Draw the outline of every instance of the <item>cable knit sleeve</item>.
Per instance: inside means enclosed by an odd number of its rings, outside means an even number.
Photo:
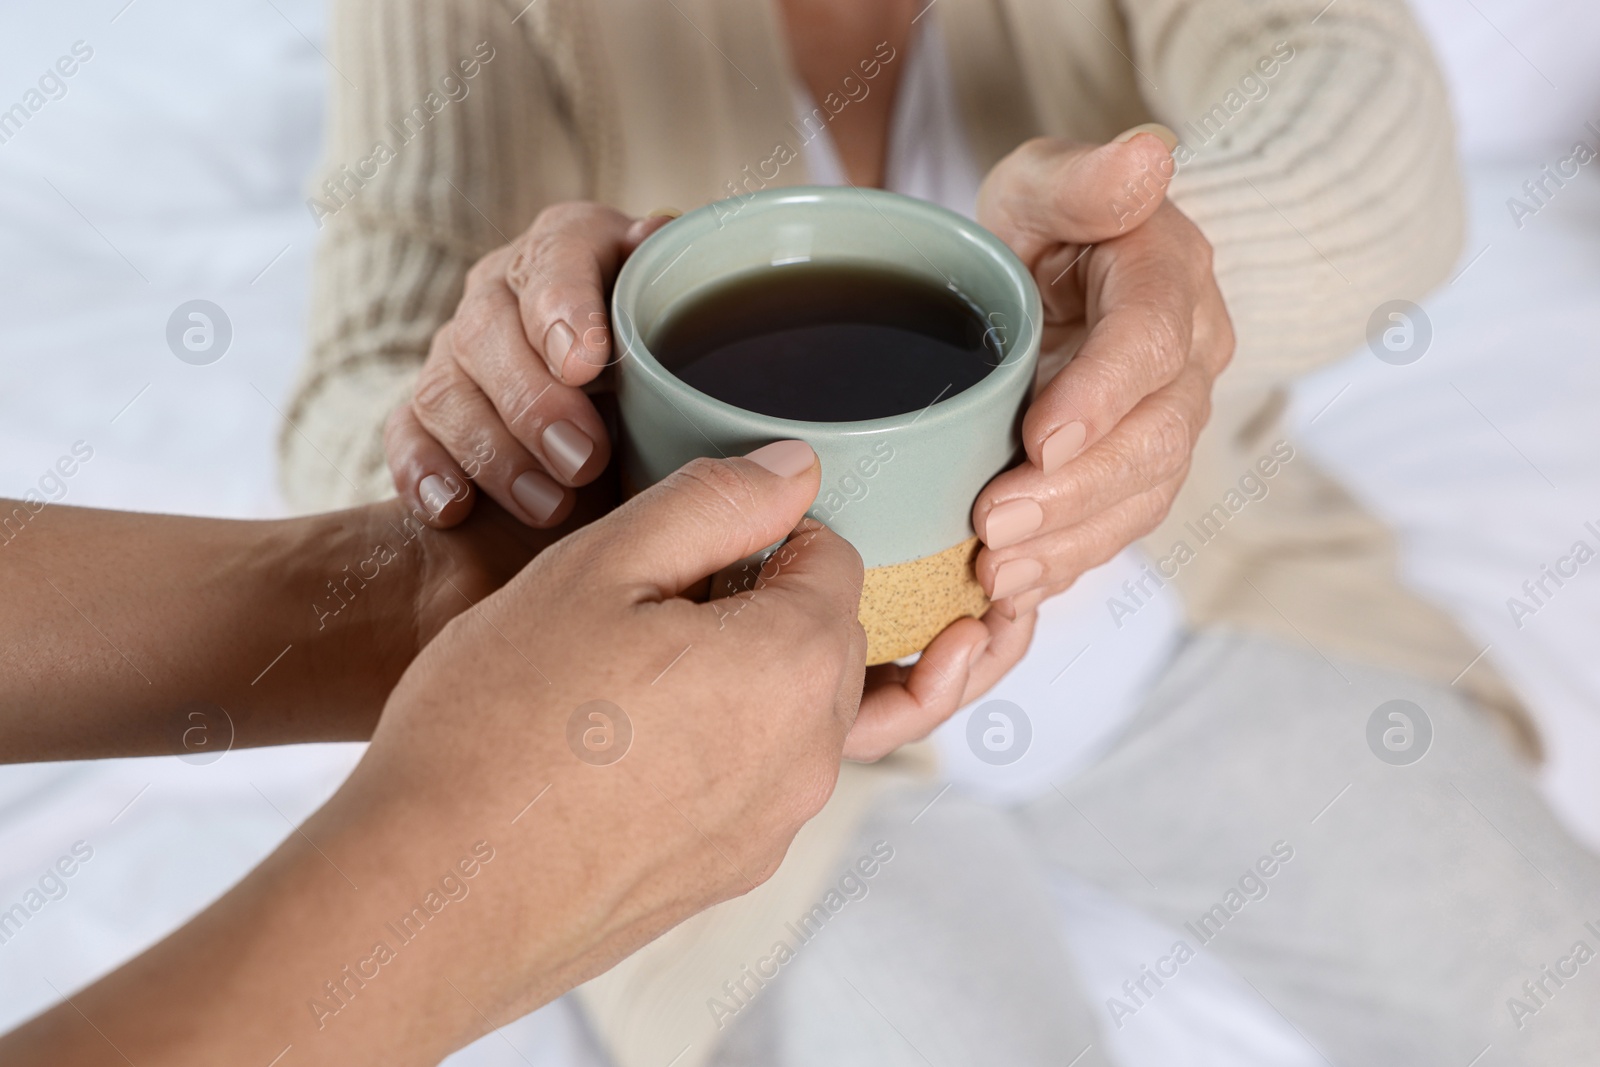
[[[1416,299],[1444,278],[1460,249],[1463,213],[1447,95],[1428,45],[1402,0],[1121,0],[1139,90],[1156,116],[1179,134],[1179,168],[1171,198],[1198,223],[1216,248],[1216,270],[1240,338],[1236,362],[1222,383],[1229,391],[1258,389],[1356,349],[1373,310],[1390,299]]]
[[[279,441],[285,497],[298,509],[331,508],[393,495],[382,451],[381,430],[389,411],[406,399],[435,330],[453,314],[471,263],[524,229],[544,203],[582,195],[584,170],[561,92],[562,74],[536,44],[551,7],[492,0],[332,0],[330,15],[330,108],[323,161],[308,191],[307,208],[319,222],[307,357]]]
[[[1399,585],[1393,536],[1285,438],[1279,419],[1295,377],[1360,349],[1373,312],[1392,299],[1415,300],[1445,279],[1462,245],[1463,205],[1446,91],[1429,46],[1401,0],[945,0],[979,45],[965,64],[975,140],[993,159],[1009,149],[992,127],[1016,140],[1017,128],[1097,143],[1154,118],[1179,135],[1171,197],[1199,226],[1214,246],[1214,266],[1236,330],[1236,356],[1213,390],[1211,419],[1192,453],[1189,475],[1164,521],[1142,544],[1181,596],[1191,626],[1225,625],[1266,633],[1360,661],[1389,665],[1449,684],[1478,651],[1449,618]],[[1243,480],[1270,453],[1295,457],[1279,465],[1268,495],[1236,509]],[[1481,666],[1462,681],[1481,700],[1518,718],[1514,698]],[[1225,534],[1197,536],[1208,515],[1216,532],[1219,512],[1227,516]],[[1133,182],[1127,195],[1147,195]]]
[[[1293,378],[1360,349],[1373,312],[1392,299],[1416,300],[1445,279],[1461,248],[1464,212],[1446,90],[1427,43],[1402,0],[1119,0],[1133,80],[1149,111],[1180,136],[1172,199],[1196,221],[1215,247],[1215,270],[1237,332],[1237,355],[1214,389],[1212,420],[1193,453],[1189,477],[1165,522],[1144,543],[1157,557],[1193,537],[1193,522],[1216,507],[1284,432],[1277,424]],[[1392,535],[1306,456],[1282,467],[1266,498],[1240,513],[1174,577],[1193,625],[1226,624],[1261,631],[1368,662],[1396,666],[1443,682],[1458,679],[1476,649],[1445,614],[1400,587]],[[1491,672],[1479,671],[1465,683],[1482,702],[1503,709],[1526,740],[1516,703]]]

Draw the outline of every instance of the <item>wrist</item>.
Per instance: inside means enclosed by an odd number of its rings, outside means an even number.
[[[433,640],[444,625],[505,585],[535,556],[567,534],[609,510],[614,501],[614,487],[608,480],[579,488],[577,502],[569,518],[553,529],[527,527],[483,493],[478,495],[467,518],[455,526],[442,530],[422,525],[420,512],[410,513],[398,500],[382,506],[394,509],[385,519],[386,528],[409,535],[408,568],[414,567],[414,601],[411,606],[416,629],[416,651]]]
[[[268,570],[263,580],[282,588],[289,625],[282,633],[281,657],[251,684],[253,703],[282,708],[301,721],[280,723],[276,736],[257,743],[327,740],[363,740],[369,737],[389,693],[420,648],[416,608],[425,570],[417,523],[409,524],[397,500],[285,522],[255,564]]]

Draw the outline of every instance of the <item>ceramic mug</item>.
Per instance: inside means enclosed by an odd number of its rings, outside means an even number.
[[[635,490],[654,483],[696,456],[737,456],[779,439],[804,439],[821,459],[821,489],[810,513],[849,541],[861,554],[866,570],[859,615],[869,638],[868,663],[884,663],[921,650],[946,626],[962,616],[983,614],[989,603],[972,570],[979,545],[970,518],[975,499],[988,480],[1019,461],[1021,415],[1029,396],[1039,353],[1040,298],[1031,275],[1003,242],[974,222],[936,205],[891,193],[850,187],[790,187],[708,205],[671,222],[641,244],[618,274],[612,302],[624,482]],[[985,346],[994,365],[977,383],[920,410],[861,422],[812,422],[778,418],[735,407],[691,387],[662,366],[649,349],[664,322],[705,292],[752,271],[781,269],[797,262],[887,269],[958,291],[988,318]]]

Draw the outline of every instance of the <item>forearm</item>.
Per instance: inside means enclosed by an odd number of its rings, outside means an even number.
[[[397,503],[301,519],[253,523],[48,506],[0,546],[0,644],[7,661],[0,685],[0,760],[17,761],[213,751],[236,746],[366,737],[385,697],[417,649],[416,609],[422,564],[421,536],[405,523]]]
[[[708,901],[687,892],[668,907],[640,907],[633,886],[657,895],[669,872],[610,862],[597,871],[595,832],[618,814],[625,826],[637,820],[643,797],[631,797],[620,813],[614,789],[568,761],[534,758],[526,772],[551,786],[539,809],[518,821],[462,819],[443,784],[418,780],[416,789],[387,790],[365,761],[337,795],[233,890],[188,924],[119,969],[0,1039],[0,1062],[49,1063],[65,1067],[157,1063],[167,1067],[205,1067],[219,1063],[269,1064],[291,1047],[285,1063],[339,1067],[350,1063],[430,1066],[495,1027],[525,1014],[596,974]],[[553,715],[546,755],[558,745],[563,718]],[[525,878],[529,856],[537,857],[538,878]]]
[[[336,826],[325,808],[222,899],[144,954],[0,1039],[0,1061],[86,1067],[130,1063],[193,1067],[222,1063],[272,1064],[290,1047],[284,1062],[302,1064],[433,1064],[477,1031],[475,1012],[431,973],[439,970],[436,948],[450,946],[472,900],[450,904],[423,928],[413,919],[411,933],[394,929],[437,883],[444,869],[464,857],[475,862],[469,841],[423,876],[415,871],[434,850],[426,830],[405,841],[392,840],[394,827],[372,826],[376,840],[355,840],[354,825]],[[494,876],[493,862],[479,869],[476,881]],[[389,953],[381,964],[372,957],[379,942]]]

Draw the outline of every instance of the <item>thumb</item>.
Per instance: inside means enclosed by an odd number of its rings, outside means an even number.
[[[979,189],[977,221],[1006,242],[1031,270],[1046,250],[1056,245],[1097,243],[1124,233],[1148,219],[1164,198],[1176,166],[1171,153],[1178,140],[1167,127],[1149,124],[1132,129],[1105,145],[1091,145],[1054,138],[1036,138],[1024,143],[994,166]]]
[[[860,667],[864,669],[865,635],[858,618],[863,576],[862,560],[854,546],[823,524],[808,518],[796,527],[785,543],[756,565],[748,566],[740,577],[746,579],[740,591],[750,596],[732,595],[713,599],[704,606],[719,618],[719,628],[751,606],[787,603],[806,610],[812,619],[853,628],[860,637]],[[859,684],[852,696],[859,697]]]
[[[766,445],[739,459],[695,459],[582,532],[597,571],[608,584],[636,587],[635,600],[669,598],[723,568],[783,539],[794,529],[816,497],[820,483],[820,466],[814,451],[802,441],[788,440]]]

